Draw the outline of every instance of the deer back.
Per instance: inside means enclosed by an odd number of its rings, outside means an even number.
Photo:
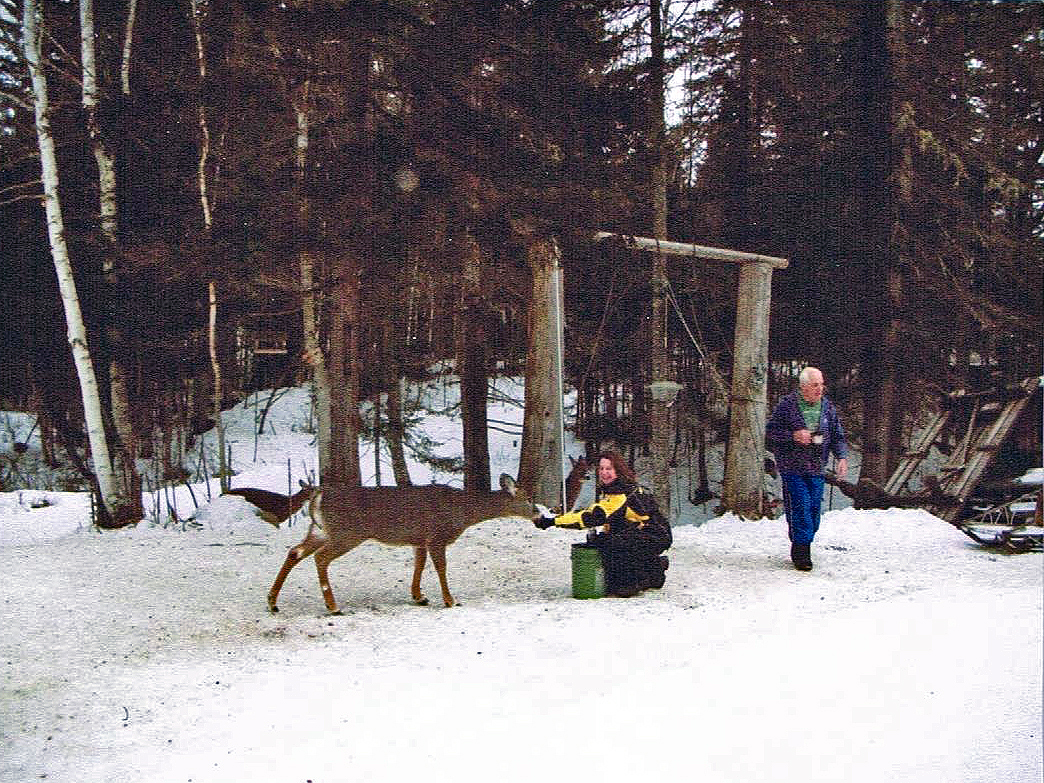
[[[309,513],[330,538],[343,537],[374,539],[386,544],[421,546],[432,542],[451,543],[468,527],[489,519],[508,517],[530,519],[533,513],[532,502],[505,476],[509,487],[495,492],[475,492],[442,485],[391,487],[356,487],[339,484],[329,484],[323,487],[312,501]]]

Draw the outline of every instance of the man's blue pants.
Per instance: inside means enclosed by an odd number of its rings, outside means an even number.
[[[792,543],[799,544],[811,544],[820,524],[821,506],[825,481],[822,476],[813,475],[782,474],[783,493],[789,536]]]

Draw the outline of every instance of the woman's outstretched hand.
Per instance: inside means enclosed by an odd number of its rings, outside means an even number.
[[[542,530],[547,529],[554,526],[554,517],[538,516],[533,519],[534,526]]]

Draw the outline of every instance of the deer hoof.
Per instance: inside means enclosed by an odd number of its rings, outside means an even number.
[[[414,604],[418,606],[426,606],[430,603],[426,597],[421,596],[420,598],[414,598]]]

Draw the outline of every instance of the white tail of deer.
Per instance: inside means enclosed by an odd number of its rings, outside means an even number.
[[[446,548],[470,526],[493,518],[514,517],[529,521],[534,513],[533,504],[506,473],[500,476],[501,492],[473,492],[440,485],[393,487],[354,487],[336,484],[322,487],[309,504],[311,523],[307,534],[301,543],[291,549],[268,594],[268,604],[271,611],[276,612],[279,592],[289,572],[302,560],[314,554],[320,587],[327,607],[332,614],[340,614],[329,583],[328,568],[332,561],[370,539],[389,545],[412,546],[415,553],[411,595],[416,604],[428,604],[420,588],[421,576],[429,554],[438,574],[444,603],[448,607],[455,605],[446,579]]]
[[[317,492],[318,488],[304,481],[299,481],[300,490],[296,493],[289,496],[279,493],[261,489],[249,487],[228,490],[222,495],[235,495],[243,498],[258,509],[257,514],[260,518],[276,527],[299,511],[306,502]]]

